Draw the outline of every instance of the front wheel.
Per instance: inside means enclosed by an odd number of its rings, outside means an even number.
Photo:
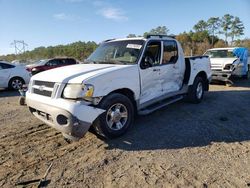
[[[98,106],[98,107],[107,110],[102,114],[100,115],[93,125],[94,128],[97,133],[98,134],[107,138],[113,138],[118,137],[126,133],[127,131],[131,126],[133,122],[134,116],[134,108],[132,103],[130,99],[127,97],[121,94],[115,93],[113,93],[104,98]]]
[[[26,105],[26,101],[24,96],[21,96],[19,99],[19,105],[23,106]]]
[[[23,84],[25,84],[24,80],[22,78],[18,77],[13,77],[15,78],[10,79],[9,84],[9,89],[16,90],[21,89]]]
[[[196,77],[192,86],[190,86],[188,93],[188,100],[193,103],[200,103],[202,101],[204,93],[205,83],[204,85],[204,80],[200,77]]]

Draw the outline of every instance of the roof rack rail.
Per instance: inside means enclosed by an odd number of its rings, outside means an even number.
[[[109,39],[102,41],[104,42],[108,42],[116,39],[114,38],[110,39]]]
[[[152,37],[156,37],[163,38],[165,37],[174,38],[175,40],[176,36],[174,35],[168,35],[154,34],[149,34],[145,37],[148,39]]]

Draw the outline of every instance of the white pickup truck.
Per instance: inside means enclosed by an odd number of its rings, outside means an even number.
[[[231,47],[227,48],[216,48],[210,49],[206,51],[205,55],[209,56],[211,61],[211,68],[213,72],[212,75],[212,79],[215,80],[225,81],[227,82],[231,76],[245,77],[245,78],[249,79],[250,77],[250,61],[246,59],[248,59],[248,52],[247,48],[234,47]],[[237,53],[237,51],[241,51],[241,54]]]
[[[26,96],[27,104],[32,114],[47,124],[62,132],[65,137],[72,140],[76,140],[84,136],[92,124],[97,133],[108,138],[112,138],[117,137],[125,133],[132,124],[136,113],[143,115],[148,114],[167,105],[187,97],[192,103],[200,103],[203,97],[204,91],[208,91],[211,74],[210,61],[207,56],[201,56],[184,58],[183,51],[179,42],[172,38],[160,35],[150,35],[145,38],[137,38],[115,39],[104,41],[83,64],[69,66],[40,73],[32,77]]]

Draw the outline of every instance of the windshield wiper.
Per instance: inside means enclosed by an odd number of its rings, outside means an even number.
[[[91,60],[87,60],[83,63],[92,64],[90,63],[97,64],[128,64],[128,63],[124,61],[110,60],[103,60],[97,61]]]
[[[99,61],[96,63],[101,64],[125,64],[123,62],[114,60],[106,60],[104,61]]]
[[[88,60],[84,61],[84,64],[97,64],[97,62],[92,60]]]

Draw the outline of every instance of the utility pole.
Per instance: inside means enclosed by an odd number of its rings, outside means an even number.
[[[17,55],[18,54],[25,53],[26,48],[24,48],[28,46],[29,45],[25,43],[24,40],[13,40],[15,41],[11,43],[12,47],[13,45],[15,49],[15,54]]]

